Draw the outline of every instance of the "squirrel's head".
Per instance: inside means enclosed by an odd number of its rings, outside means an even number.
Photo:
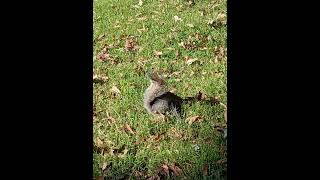
[[[152,72],[148,74],[148,75],[150,79],[151,83],[155,84],[164,85],[165,83],[164,79],[161,77],[160,76],[157,72]]]

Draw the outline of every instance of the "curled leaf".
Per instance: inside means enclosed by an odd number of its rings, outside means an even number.
[[[97,137],[94,142],[97,148],[98,147],[100,148],[103,147],[103,142],[99,139],[101,138]]]
[[[186,61],[184,62],[188,65],[190,65],[199,59],[197,58],[192,58],[186,57]]]
[[[192,116],[194,117],[190,117],[186,119],[186,123],[187,121],[189,125],[190,125],[195,122],[201,122],[203,120],[202,117],[198,116]]]
[[[132,129],[128,124],[125,124],[125,127],[127,131],[131,134],[135,134],[135,133]]]
[[[173,172],[175,176],[180,176],[182,173],[182,171],[180,167],[179,168],[176,164],[172,164],[168,166],[170,167],[170,168]]]
[[[155,56],[160,57],[163,53],[160,51],[155,51],[154,54]]]
[[[112,92],[116,94],[121,94],[120,90],[115,86],[112,86],[111,91]]]

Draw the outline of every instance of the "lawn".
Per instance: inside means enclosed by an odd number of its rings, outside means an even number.
[[[226,179],[227,165],[227,143],[223,130],[226,126],[224,114],[227,101],[227,34],[226,17],[227,13],[226,0],[199,0],[195,1],[183,0],[163,0],[153,1],[125,0],[121,1],[103,0],[94,0],[93,26],[94,30],[93,77],[94,86],[93,93],[94,110],[93,119],[93,134],[94,142],[93,167],[94,179],[99,179],[103,176],[109,179],[220,179]],[[147,113],[143,106],[143,93],[150,83],[146,74],[152,71],[158,71],[165,77],[169,90],[184,98],[193,96],[197,100],[183,105],[184,115],[181,122],[170,116],[154,117]]]

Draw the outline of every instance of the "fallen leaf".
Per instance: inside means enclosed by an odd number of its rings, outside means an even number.
[[[122,93],[120,91],[116,86],[112,86],[111,91],[114,95],[118,95]]]
[[[180,56],[180,51],[178,50],[177,49],[175,54],[176,58],[179,58]]]
[[[190,39],[189,39],[185,42],[183,42],[179,43],[179,46],[183,47],[183,48],[188,50],[192,50],[196,49],[195,42],[194,42]]]
[[[168,165],[164,164],[166,165],[162,165],[161,167],[166,170],[170,170],[169,169]]]
[[[139,48],[139,46],[138,46],[136,41],[132,38],[131,37],[127,37],[125,40],[125,50],[127,51],[131,51],[138,50]]]
[[[103,180],[103,176],[98,176],[97,180]]]
[[[125,127],[128,132],[132,134],[136,134],[135,133],[132,129],[128,124],[125,124]]]
[[[226,14],[224,13],[220,13],[218,14],[216,19],[220,21],[224,21],[226,17]]]
[[[113,117],[109,116],[108,115],[107,122],[110,124],[112,124],[116,122],[116,121]]]
[[[160,57],[163,53],[160,51],[155,51],[154,54],[155,56]]]
[[[159,141],[165,134],[165,132],[155,135],[151,135],[147,140],[148,141]]]
[[[101,170],[102,169],[103,170],[105,170],[108,164],[107,162],[103,163]]]
[[[169,169],[168,165],[164,164],[166,165],[162,165],[161,168],[160,173],[164,175],[169,176]]]
[[[179,176],[183,173],[182,172],[181,168],[175,165],[176,164],[172,164],[168,166],[170,167],[170,168],[173,172],[175,176]]]
[[[181,132],[177,132],[179,131],[175,129],[177,128],[172,127],[170,130],[170,135],[175,137],[176,138],[180,139],[184,136],[183,135]]]
[[[182,21],[182,19],[180,17],[176,16],[174,16],[174,18],[175,22]]]
[[[202,91],[199,91],[196,97],[198,101],[206,100],[207,99],[207,95],[206,94],[201,92]]]
[[[126,149],[123,150],[121,154],[118,155],[119,158],[124,158],[126,155],[128,151],[127,147]]]
[[[174,76],[178,76],[181,72],[182,71],[177,71],[172,73],[168,76],[170,77]]]
[[[97,59],[102,62],[106,61],[107,60],[113,60],[112,56],[106,52],[102,52],[97,55]]]
[[[227,123],[227,109],[226,107],[224,114],[224,118]]]
[[[204,176],[208,176],[208,164],[207,163],[203,165],[203,167],[202,171]]]
[[[214,60],[214,63],[218,63],[218,56],[216,56]]]
[[[220,98],[217,96],[215,96],[211,98],[211,103],[214,105],[216,105],[220,103]]]
[[[97,83],[102,84],[109,79],[107,76],[93,75],[93,83]]]
[[[192,58],[186,57],[185,60],[186,58],[185,63],[188,65],[190,65],[199,59],[197,58]]]
[[[103,147],[103,142],[99,139],[101,138],[97,137],[96,138],[94,142],[96,146],[96,147],[100,148]]]
[[[190,125],[195,122],[201,122],[203,120],[202,117],[198,116],[192,116],[194,117],[190,117],[186,119],[186,123],[187,121],[189,125]]]

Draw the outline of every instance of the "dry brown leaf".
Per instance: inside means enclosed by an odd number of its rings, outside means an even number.
[[[212,96],[211,103],[214,105],[220,104],[220,97],[216,96],[214,96],[213,98]]]
[[[181,133],[176,130],[177,129],[173,127],[173,128],[170,129],[171,134],[175,137],[179,139],[183,137],[182,133]]]
[[[138,46],[136,40],[135,40],[131,37],[127,37],[125,40],[125,51],[130,51],[139,50],[140,47]]]
[[[208,164],[207,163],[203,165],[203,167],[202,171],[204,176],[208,176]]]
[[[102,52],[97,55],[97,59],[102,62],[106,61],[107,60],[112,60],[113,59],[111,55],[106,52]]]
[[[125,127],[128,132],[134,135],[135,133],[132,129],[128,124],[125,124]]]
[[[168,165],[164,164],[166,165],[162,165],[160,171],[161,174],[169,176],[169,169]]]
[[[218,14],[216,19],[219,21],[225,21],[226,17],[226,14],[224,13],[220,13]]]
[[[107,162],[104,162],[101,169],[104,170],[105,170],[108,164]]]
[[[123,150],[121,154],[118,154],[119,159],[120,158],[124,158],[126,155],[128,151],[127,147],[126,149]]]
[[[174,76],[178,76],[181,72],[182,71],[177,71],[172,73],[168,76],[170,77]]]
[[[176,58],[180,57],[180,51],[178,50],[177,49],[175,54]]]
[[[102,83],[108,80],[109,78],[107,76],[93,75],[93,83]]]
[[[121,94],[120,90],[115,86],[112,86],[111,91],[112,92],[116,94]]]
[[[151,135],[147,140],[148,141],[158,141],[164,136],[165,132],[155,135]]]
[[[183,173],[182,172],[181,168],[175,165],[176,164],[172,164],[168,166],[170,167],[170,168],[173,172],[175,176],[179,176]]]
[[[205,100],[207,99],[207,95],[206,94],[201,92],[202,91],[199,91],[196,97],[198,101]]]
[[[98,176],[97,180],[103,180],[103,176]]]
[[[197,58],[193,58],[185,57],[185,63],[188,65],[190,65],[199,59]]]
[[[218,63],[218,56],[216,56],[214,60],[214,63]]]
[[[186,119],[186,123],[187,121],[189,125],[190,125],[195,122],[201,122],[203,120],[202,117],[198,116],[192,116],[194,117],[190,117]]]
[[[107,122],[110,124],[112,124],[116,122],[116,121],[113,117],[109,116],[107,118]]]
[[[100,148],[103,147],[103,142],[99,139],[101,138],[97,137],[96,138],[94,142],[97,148],[98,147]]]
[[[163,53],[160,51],[155,51],[154,54],[155,56],[160,57]]]

